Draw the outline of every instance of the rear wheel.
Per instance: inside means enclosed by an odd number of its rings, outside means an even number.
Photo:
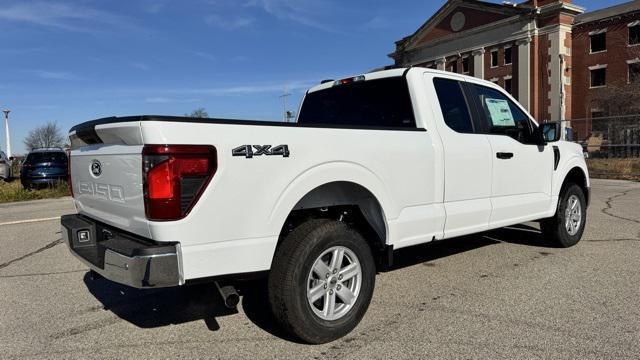
[[[270,304],[275,317],[280,324],[294,336],[308,343],[325,343],[339,338],[349,333],[361,320],[369,305],[373,291],[375,279],[375,263],[369,246],[361,235],[342,222],[327,220],[311,220],[297,227],[283,242],[276,251],[268,282]]]
[[[555,245],[561,247],[571,247],[579,242],[585,229],[586,219],[586,203],[584,191],[577,185],[572,183],[566,185],[561,192],[556,214],[552,217],[541,221],[541,229],[544,237]]]

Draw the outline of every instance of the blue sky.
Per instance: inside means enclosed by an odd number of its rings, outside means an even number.
[[[99,1],[95,0],[53,1],[0,0],[0,107],[11,109],[11,133],[14,154],[24,152],[22,141],[29,130],[47,121],[57,121],[65,131],[75,124],[91,119],[114,115],[155,114],[181,115],[199,107],[206,108],[210,116],[221,117],[277,120],[282,117],[282,100],[278,97],[286,84],[293,95],[289,98],[290,109],[295,110],[305,89],[324,79],[357,74],[392,62],[386,55],[394,50],[394,41],[413,32],[442,5],[445,1],[408,0],[404,1],[372,0],[161,0]],[[593,10],[614,4],[620,1],[579,0],[575,3]],[[0,147],[5,150],[4,131],[0,130]]]

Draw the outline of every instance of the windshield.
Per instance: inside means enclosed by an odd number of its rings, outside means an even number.
[[[25,162],[28,163],[55,162],[66,162],[67,158],[66,154],[61,152],[41,152],[37,153],[32,153],[28,154]]]

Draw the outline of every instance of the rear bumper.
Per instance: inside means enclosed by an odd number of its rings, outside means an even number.
[[[41,185],[51,184],[60,181],[68,181],[68,175],[56,175],[54,176],[37,177],[33,177],[25,176],[20,179],[23,186],[34,185]]]
[[[137,288],[155,288],[182,285],[184,281],[181,269],[180,243],[159,243],[120,231],[81,215],[66,215],[61,218],[62,237],[73,254],[94,271],[109,280]]]

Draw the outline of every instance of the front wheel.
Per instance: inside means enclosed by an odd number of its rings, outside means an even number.
[[[544,238],[552,242],[554,245],[567,248],[573,246],[579,242],[585,229],[586,219],[586,204],[585,195],[582,189],[576,184],[568,184],[561,192],[556,214],[552,217],[541,221],[541,228]]]
[[[277,249],[268,281],[270,304],[275,317],[280,324],[294,336],[306,342],[316,344],[329,342],[348,334],[360,322],[368,307],[373,293],[375,278],[375,263],[369,246],[361,235],[342,222],[321,219],[309,221],[301,225],[288,235]]]

